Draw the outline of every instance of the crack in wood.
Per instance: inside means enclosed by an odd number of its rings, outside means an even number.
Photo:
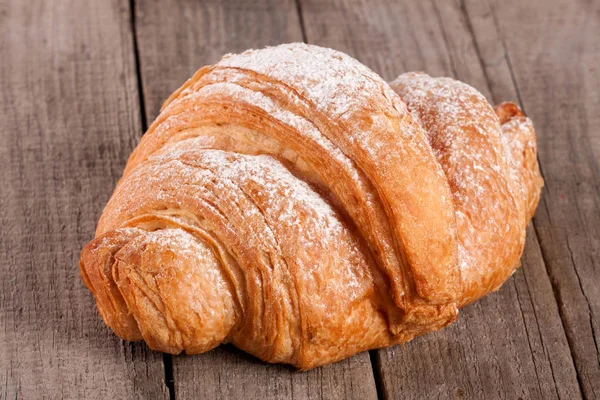
[[[476,55],[479,61],[480,67],[486,83],[488,91],[491,95],[492,99],[491,99],[494,104],[498,104],[498,100],[495,95],[491,84],[491,80],[487,71],[486,65],[483,56],[482,56],[480,47],[476,37],[472,22],[468,12],[465,0],[460,0],[460,8],[465,20],[473,45]]]
[[[547,256],[540,243],[540,250],[546,271],[550,279],[551,284],[554,296],[558,305],[559,313],[561,321],[562,327],[565,333],[571,354],[574,365],[577,365],[574,357],[574,343],[570,340],[566,327],[567,322],[564,316],[564,312],[560,306],[562,302],[559,288],[555,281],[555,277],[551,273],[548,264]],[[584,387],[582,379],[580,375],[578,368],[576,368],[576,377],[580,392],[584,394]],[[539,238],[538,228],[534,221],[532,221],[532,224],[537,237]],[[547,213],[548,215],[547,203],[543,201]]]
[[[560,400],[561,397],[557,387],[559,383],[557,382],[553,364],[552,359],[549,355],[549,349],[544,339],[540,325],[539,320],[538,313],[534,304],[532,304],[532,308],[537,329],[544,352],[549,362],[550,369],[555,386],[554,389],[557,396]],[[529,283],[527,276],[523,270],[523,276],[529,299],[533,299]],[[539,248],[539,243],[537,243],[537,236],[534,230],[534,238]],[[564,333],[566,338],[566,332],[564,332],[564,327],[562,327]],[[518,297],[518,291],[517,294]]]
[[[442,36],[445,46],[450,66],[454,78],[458,80],[457,70],[453,58],[451,54],[451,48],[446,30],[444,26],[442,17],[440,13],[436,4],[435,0],[432,0],[432,7],[436,15],[440,29],[440,32]]]
[[[302,36],[302,38],[303,42],[309,44],[306,31],[305,27],[304,16],[303,16],[301,0],[295,0],[296,9],[298,17],[298,20]]]
[[[532,345],[531,338],[528,326],[526,322],[521,300],[518,289],[516,284],[516,280],[514,277],[511,281],[514,288],[522,322],[524,326],[532,361],[533,364],[539,390],[541,395],[543,392],[541,385],[541,381],[539,375],[537,363],[535,362],[534,355],[534,350]],[[556,380],[554,389],[558,394],[556,387]],[[536,322],[537,324],[537,318],[535,318]],[[523,273],[523,271],[520,272]]]
[[[595,328],[593,322],[593,312],[591,306],[590,301],[583,287],[581,279],[574,256],[568,236],[566,242],[570,257],[577,280],[579,286],[582,294],[586,301],[589,320],[593,340],[595,345],[597,358],[600,366],[600,349],[597,342]]]
[[[136,76],[137,80],[137,86],[140,109],[140,117],[142,132],[142,136],[148,127],[148,118],[145,105],[141,65],[137,36],[136,23],[136,7],[135,0],[129,0],[129,5],[132,42]],[[175,388],[173,370],[173,364],[172,355],[163,353],[162,359],[164,375],[164,384],[168,391],[170,400],[175,400]]]
[[[132,41],[136,75],[137,79],[138,97],[139,97],[140,113],[142,129],[142,134],[146,131],[148,126],[146,110],[144,98],[143,83],[142,79],[141,64],[138,43],[137,39],[136,22],[135,10],[136,6],[135,4],[135,0],[130,0],[130,9]]]
[[[519,105],[525,114],[527,114],[522,98],[513,67],[507,45],[501,30],[497,16],[495,12],[494,6],[487,0],[487,4],[490,10],[490,14],[491,14],[494,25],[500,39],[502,46],[507,65],[514,89],[515,89]]]
[[[380,400],[385,400],[387,399],[384,382],[381,369],[381,365],[377,351],[378,350],[370,350],[369,355],[371,363],[371,367],[373,372],[373,376],[375,381],[375,385],[377,393],[377,398]]]

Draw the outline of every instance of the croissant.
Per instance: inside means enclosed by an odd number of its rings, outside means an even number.
[[[289,44],[225,56],[218,64],[202,68],[164,103],[162,110],[128,160],[124,173],[98,223],[96,236],[81,252],[80,269],[83,280],[95,297],[100,315],[118,336],[131,341],[144,340],[153,349],[169,353],[203,353],[226,341],[265,361],[308,369],[345,358],[362,351],[394,345],[448,325],[456,319],[459,308],[497,289],[514,272],[524,247],[525,229],[536,208],[543,183],[538,170],[533,124],[514,104],[505,102],[493,109],[482,95],[466,84],[447,78],[434,78],[422,73],[406,73],[390,84],[357,61],[340,52],[307,44]]]

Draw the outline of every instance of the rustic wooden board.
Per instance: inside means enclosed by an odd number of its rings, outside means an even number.
[[[526,111],[538,124],[539,155],[546,183],[546,189],[534,221],[544,259],[559,301],[559,307],[583,391],[587,398],[600,398],[600,267],[600,133],[600,41],[600,3],[596,1],[553,1],[552,7],[542,0],[520,3],[519,1],[495,1],[490,10],[511,66],[513,78]]]
[[[78,266],[79,252],[84,242],[92,238],[98,216],[119,176],[140,129],[140,122],[128,4],[115,1],[20,1],[0,2],[0,80],[2,84],[0,146],[1,195],[0,200],[0,372],[0,399],[168,398],[162,379],[164,374],[160,355],[146,351],[146,346],[124,343],[105,327],[96,310],[93,299],[79,277]]]
[[[303,37],[295,3],[291,0],[281,2],[266,0],[251,2],[241,0],[197,2],[146,0],[136,3],[136,29],[144,97],[148,121],[155,118],[163,101],[200,67],[218,61],[223,54],[287,42],[302,41]],[[286,366],[265,364],[228,346],[202,355],[173,357],[174,396],[179,399],[196,398],[239,398],[260,399],[283,398],[306,399],[375,399],[377,395],[369,354],[365,353],[333,365],[307,372],[298,372]]]
[[[466,397],[471,398],[505,397],[510,398],[576,398],[581,396],[570,352],[550,283],[533,229],[529,229],[523,269],[498,292],[465,309],[456,324],[442,331],[419,338],[405,346],[379,351],[377,356],[382,392],[390,398]],[[392,79],[401,72],[423,69],[433,75],[453,76],[475,86],[493,101],[517,100],[506,62],[501,58],[492,60],[502,66],[493,71],[494,81],[490,79],[473,38],[473,29],[461,3],[448,1],[427,2],[395,1],[336,1],[325,3],[314,0],[302,0],[302,8],[308,42],[341,49],[358,58],[388,79]],[[501,40],[487,37],[493,44],[502,45]],[[501,91],[499,87],[513,88],[513,92]]]
[[[0,249],[4,255],[0,263],[0,400],[20,398],[365,398],[595,398],[600,396],[600,208],[600,3],[587,0],[433,0],[429,1],[393,0],[208,0],[199,2],[180,0],[34,1],[0,0],[0,81],[2,85],[0,132]],[[217,61],[223,53],[302,40],[346,51],[390,80],[403,71],[424,70],[433,75],[450,75],[474,85],[492,101],[517,100],[536,123],[545,190],[533,225],[529,227],[522,269],[498,292],[463,310],[457,324],[404,345],[359,356],[305,373],[284,366],[267,365],[227,345],[204,355],[164,357],[141,344],[123,343],[100,321],[92,297],[79,279],[77,265],[80,247],[93,236],[96,221],[146,124],[156,116],[163,100],[199,67]]]

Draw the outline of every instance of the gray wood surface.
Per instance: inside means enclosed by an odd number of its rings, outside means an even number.
[[[102,0],[84,2],[74,1],[13,1],[0,4],[0,74],[1,88],[0,173],[1,179],[0,222],[0,399],[168,398],[163,382],[162,357],[142,345],[123,342],[106,329],[95,308],[93,299],[79,277],[78,262],[81,246],[93,236],[97,219],[117,180],[140,131],[140,118],[128,4]]]
[[[545,263],[556,293],[560,311],[583,391],[587,398],[600,398],[600,226],[600,41],[600,3],[596,1],[554,1],[551,8],[543,1],[520,2],[512,0],[494,3],[492,13],[513,73],[513,78],[525,110],[538,125],[539,157],[546,182],[546,189],[534,221]]]
[[[585,0],[433,0],[429,1],[393,0],[205,0],[39,1],[0,0],[0,81],[2,85],[0,132],[0,249],[4,255],[0,260],[0,400],[20,398],[204,398],[400,399],[443,398],[573,399],[600,397],[600,165],[600,2]],[[95,224],[133,147],[168,95],[201,66],[216,62],[224,53],[301,40],[345,51],[390,80],[404,71],[423,70],[431,74],[453,76],[475,86],[493,102],[518,101],[536,125],[541,166],[546,185],[534,222],[529,228],[522,268],[500,290],[463,310],[455,325],[394,348],[364,353],[336,364],[306,372],[261,362],[228,345],[203,355],[170,357],[149,351],[145,345],[124,343],[101,323],[91,296],[79,279],[77,263],[81,246],[94,235]]]

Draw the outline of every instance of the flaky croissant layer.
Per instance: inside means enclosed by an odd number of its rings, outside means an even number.
[[[94,295],[103,320],[125,340],[145,340],[151,348],[170,353],[203,353],[227,341],[268,362],[288,363],[306,369],[339,360],[362,351],[404,342],[455,321],[459,308],[495,290],[515,271],[524,246],[525,228],[534,213],[543,183],[537,165],[535,135],[531,121],[511,102],[492,108],[481,94],[466,84],[447,78],[435,78],[419,73],[404,74],[390,84],[351,57],[333,50],[305,44],[290,44],[225,56],[218,64],[202,68],[170,97],[128,161],[126,169],[99,221],[95,239],[83,248],[80,264],[82,278]]]

